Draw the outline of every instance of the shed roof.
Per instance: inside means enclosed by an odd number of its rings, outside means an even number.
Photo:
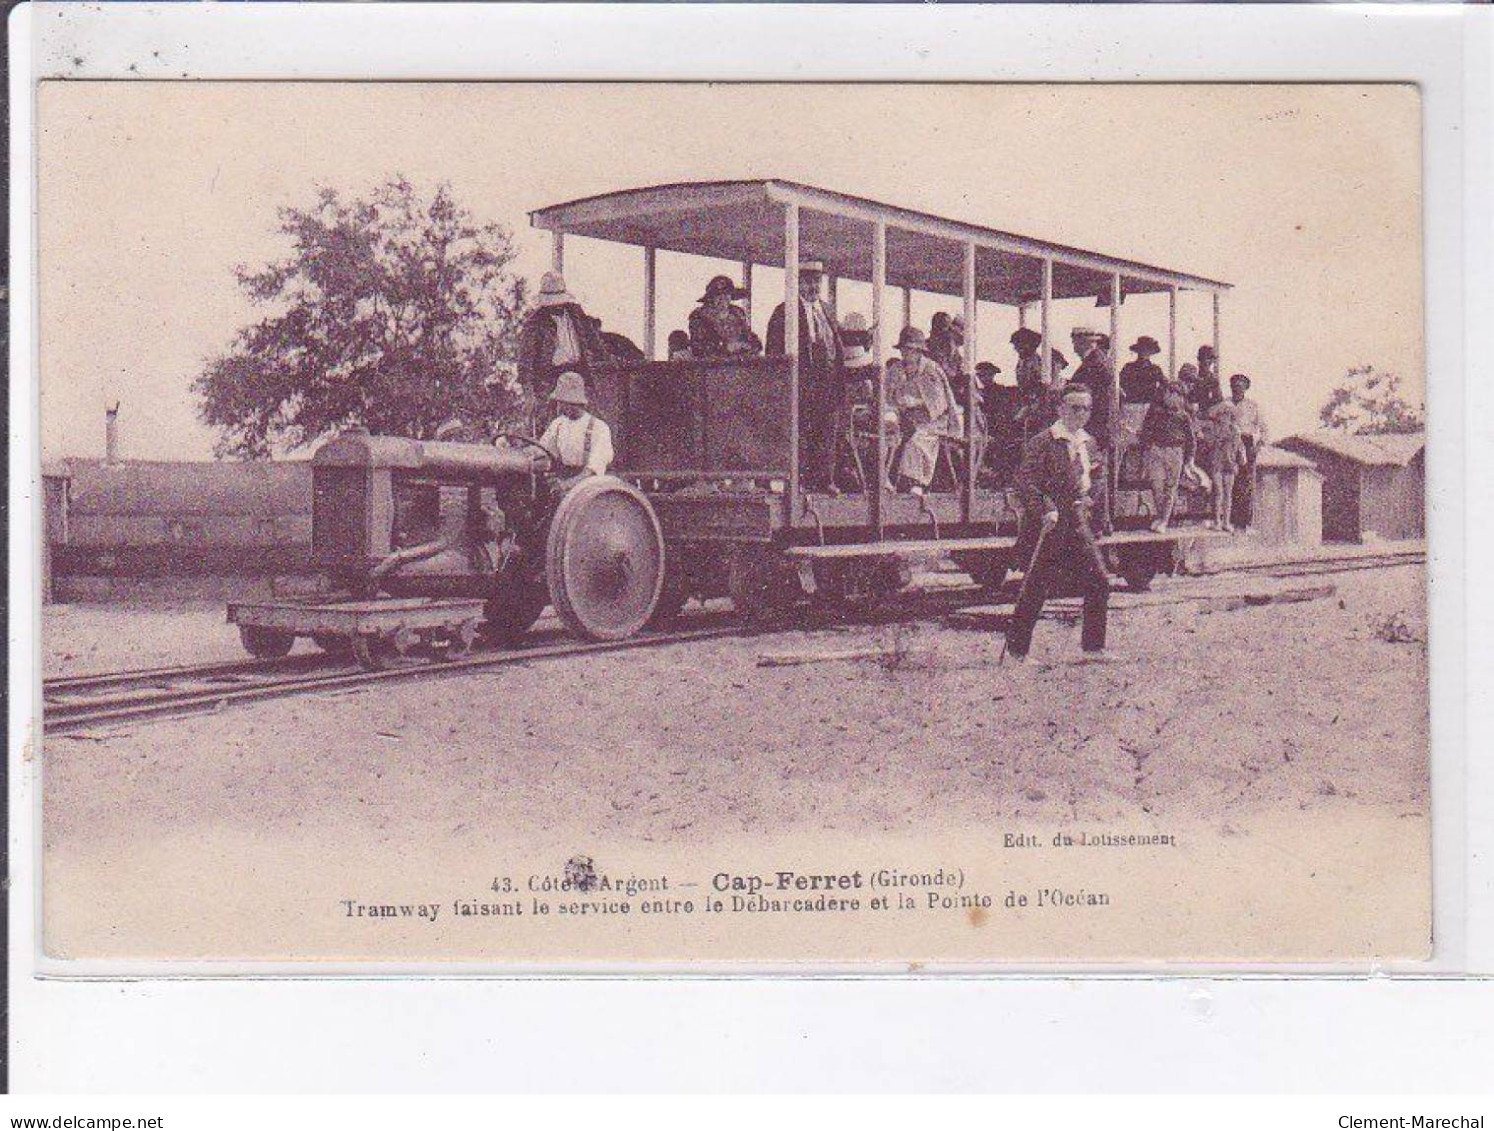
[[[1036,300],[1041,290],[1042,259],[1052,258],[1054,298],[1098,297],[1109,292],[1111,274],[1122,275],[1122,295],[1166,291],[1171,287],[1219,292],[1230,288],[1228,283],[952,219],[787,180],[767,179],[673,183],[625,190],[548,206],[529,213],[532,225],[545,230],[734,261],[782,266],[785,241],[783,205],[800,205],[800,255],[824,261],[832,276],[870,282],[872,271],[871,231],[877,221],[886,224],[886,281],[891,285],[950,295],[963,294],[964,244],[976,245],[977,298],[1012,305]]]
[[[1321,429],[1312,432],[1300,434],[1281,441],[1281,446],[1311,457],[1315,453],[1327,453],[1365,466],[1392,466],[1405,467],[1425,448],[1425,432],[1376,435],[1355,434],[1333,429]]]
[[[1316,471],[1316,465],[1310,460],[1279,447],[1269,445],[1259,450],[1257,457],[1257,465],[1261,467],[1280,468],[1296,468]]]

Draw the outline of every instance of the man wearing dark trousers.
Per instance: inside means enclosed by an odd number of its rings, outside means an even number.
[[[1028,654],[1034,629],[1046,599],[1065,582],[1074,585],[1083,596],[1081,648],[1091,654],[1105,648],[1109,581],[1092,526],[1095,494],[1101,490],[1104,465],[1098,445],[1085,429],[1092,410],[1093,396],[1087,385],[1072,382],[1064,389],[1058,422],[1026,442],[1017,481],[1025,513],[1017,549],[1018,560],[1031,563],[1007,632],[1007,651],[1020,660]]]

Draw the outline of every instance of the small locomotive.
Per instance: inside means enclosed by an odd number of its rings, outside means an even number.
[[[527,632],[550,603],[573,634],[595,641],[623,639],[640,631],[655,613],[664,578],[664,544],[659,522],[647,498],[632,485],[610,476],[594,476],[570,485],[552,469],[549,453],[525,436],[506,437],[500,446],[376,436],[355,429],[326,442],[313,456],[312,562],[347,599],[312,605],[231,605],[229,613],[250,653],[265,658],[286,655],[297,636],[310,636],[329,652],[352,648],[366,667],[421,643],[464,651],[480,636],[497,643],[514,643]]]

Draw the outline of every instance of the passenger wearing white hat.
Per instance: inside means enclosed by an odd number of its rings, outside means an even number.
[[[534,307],[521,330],[518,354],[518,370],[521,383],[538,405],[550,400],[558,376],[567,370],[585,374],[594,360],[605,354],[596,321],[588,316],[567,287],[560,273],[550,272],[543,275]]]
[[[801,474],[810,488],[836,492],[835,473],[838,439],[835,432],[836,410],[844,398],[843,351],[834,312],[821,296],[821,284],[826,271],[823,261],[807,259],[799,263],[799,357]],[[767,332],[767,354],[782,356],[786,351],[786,320],[784,304],[780,303],[771,314]]]
[[[539,442],[554,458],[558,470],[568,471],[573,479],[588,475],[606,475],[614,457],[610,429],[606,422],[588,412],[589,402],[583,377],[573,370],[560,373],[550,400],[558,407],[559,413],[550,423]]]

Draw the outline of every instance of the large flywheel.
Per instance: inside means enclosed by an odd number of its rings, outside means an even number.
[[[607,475],[585,478],[569,490],[557,508],[548,533],[546,569],[552,603],[570,630],[590,640],[620,640],[636,634],[649,621],[659,600],[665,572],[664,542],[661,527],[647,498],[630,484]]]

